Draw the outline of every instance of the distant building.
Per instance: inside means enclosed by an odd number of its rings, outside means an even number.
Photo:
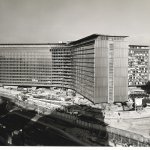
[[[149,61],[150,63],[149,56],[150,56],[149,53],[150,48],[149,46],[139,45],[129,45],[130,48],[129,49],[128,67],[128,85],[131,86],[139,86],[144,85],[148,82],[149,78]]]
[[[31,86],[37,86],[60,87],[69,88],[74,90],[95,103],[100,103],[104,102],[109,103],[126,101],[128,97],[128,44],[126,40],[126,36],[114,36],[94,34],[79,40],[70,42],[67,44],[62,43],[54,44],[0,44],[0,82],[4,85]]]

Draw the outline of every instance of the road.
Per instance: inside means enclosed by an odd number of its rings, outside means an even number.
[[[150,138],[150,109],[148,108],[146,109],[145,109],[139,112],[135,111],[126,111],[121,113],[119,112],[121,114],[120,117],[117,118],[117,117],[112,118],[105,120],[109,125],[116,128],[116,127],[120,129],[132,132],[143,136],[147,138]]]

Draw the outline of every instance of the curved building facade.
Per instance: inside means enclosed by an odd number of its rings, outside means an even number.
[[[94,34],[93,35],[86,37],[82,39],[71,42],[68,44],[7,44],[0,44],[0,83],[4,85],[29,86],[47,86],[71,88],[84,96],[95,103],[109,102],[108,103],[127,101],[128,73],[128,44],[126,41],[126,36],[114,36]]]

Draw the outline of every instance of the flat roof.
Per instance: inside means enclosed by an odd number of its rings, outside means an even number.
[[[67,43],[0,43],[0,45],[3,45],[1,46],[6,45],[65,45]]]
[[[57,46],[57,47],[61,46],[65,46],[67,44],[65,43],[0,43],[0,47],[4,48],[7,47],[50,47]]]
[[[78,40],[73,41],[68,44],[75,44],[79,42],[81,42],[87,40],[94,39],[100,36],[113,37],[123,37],[124,38],[129,36],[124,36],[112,35],[98,34],[94,34],[87,36]]]
[[[128,45],[131,47],[150,47],[147,45]]]
[[[61,46],[56,46],[49,48],[52,49],[70,49],[71,47],[67,45],[63,45]]]

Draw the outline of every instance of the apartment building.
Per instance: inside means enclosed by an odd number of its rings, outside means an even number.
[[[139,86],[144,85],[148,82],[149,78],[149,61],[150,63],[149,56],[149,46],[139,45],[129,45],[129,52],[128,56],[129,54],[128,63],[128,85],[131,86]]]
[[[35,86],[61,87],[70,88],[81,94],[87,98],[95,103],[100,103],[104,102],[109,103],[125,101],[127,100],[128,88],[128,44],[126,40],[126,36],[114,36],[94,34],[87,37],[74,41],[73,41],[68,44],[7,44],[0,44],[0,83],[7,85]]]

